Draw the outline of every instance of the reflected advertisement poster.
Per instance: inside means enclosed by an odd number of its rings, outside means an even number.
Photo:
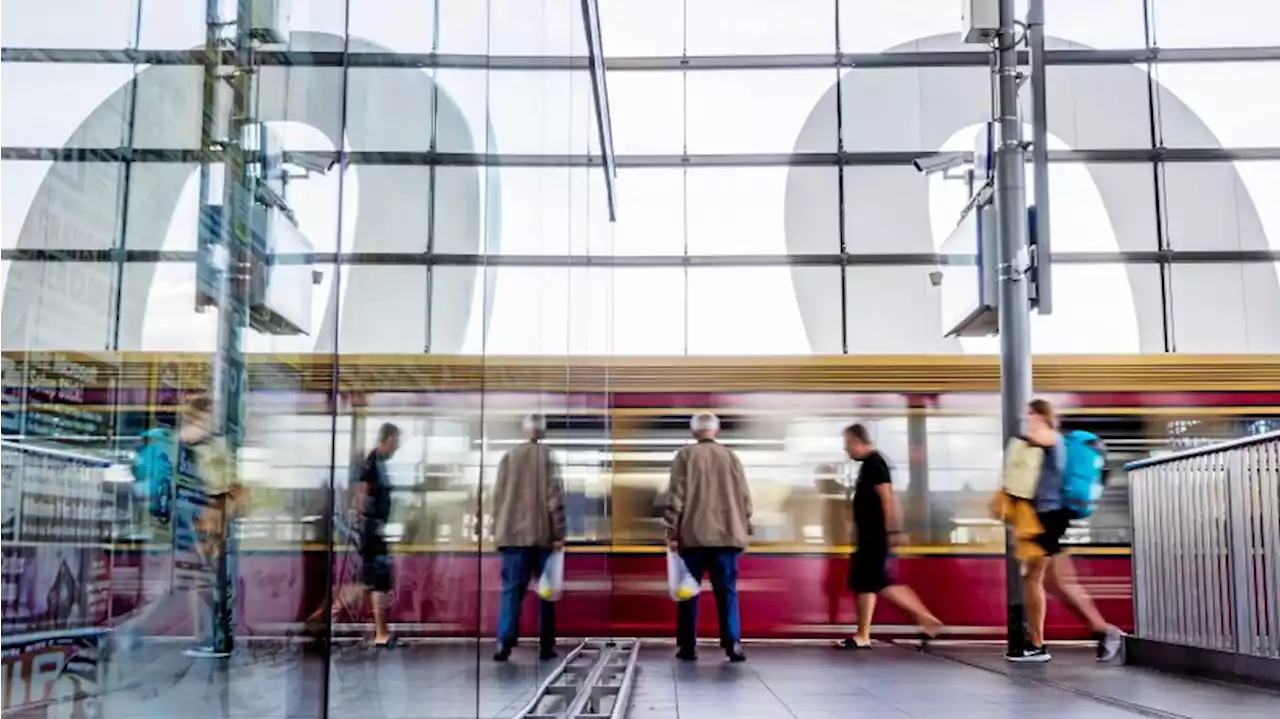
[[[108,580],[105,553],[99,548],[43,546],[6,546],[3,550],[3,628],[6,641],[15,633],[55,631],[101,626],[107,620]]]
[[[95,628],[70,633],[41,637],[25,635],[12,642],[6,634],[3,646],[3,711],[7,714],[13,709],[47,707],[43,717],[74,717],[78,719],[93,719],[99,715],[94,697],[100,684],[101,650],[102,633]]]

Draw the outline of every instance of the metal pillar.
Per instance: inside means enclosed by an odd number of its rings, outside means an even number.
[[[211,375],[214,426],[227,442],[233,467],[243,438],[245,375],[242,335],[248,318],[247,290],[250,259],[251,186],[253,182],[245,156],[244,129],[251,121],[251,92],[253,53],[252,26],[252,0],[238,0],[230,66],[220,63],[224,55],[220,33],[219,3],[209,0],[206,10],[207,34],[203,101],[202,148],[205,158],[201,181],[202,202],[208,202],[210,166],[221,161],[223,168],[221,235],[217,244],[223,262],[217,286],[218,329],[217,342],[212,360]],[[213,571],[213,645],[218,652],[231,652],[234,647],[236,590],[236,556],[235,528],[224,516],[224,543]],[[221,118],[223,87],[229,88],[229,118]]]
[[[1044,29],[1045,23],[1044,0],[1030,0],[1027,18],[1027,37],[1031,68],[1032,156],[1034,187],[1036,259],[1035,295],[1037,312],[1043,316],[1052,312],[1052,291],[1049,184],[1047,149],[1047,104],[1045,38]]]
[[[1000,29],[995,48],[998,141],[995,151],[995,206],[998,236],[999,318],[1002,420],[1004,444],[1022,432],[1022,419],[1031,395],[1031,362],[1029,340],[1029,310],[1026,194],[1024,170],[1026,156],[1018,108],[1019,73],[1017,57],[1018,33],[1015,23],[1015,0],[1000,0]],[[1010,652],[1020,650],[1026,642],[1025,612],[1020,565],[1014,554],[1015,546],[1011,531],[1006,528],[1006,551],[1007,644]]]

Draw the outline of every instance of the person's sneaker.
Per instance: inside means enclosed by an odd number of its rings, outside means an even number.
[[[697,661],[697,653],[695,648],[691,647],[681,647],[676,654],[676,659],[683,661]]]
[[[194,645],[183,651],[185,655],[192,658],[224,658],[230,656],[230,652],[225,651],[221,651],[210,645]]]
[[[724,649],[729,662],[742,662],[746,661],[746,657],[743,652],[741,644],[736,643]]]
[[[1029,646],[1022,649],[1005,655],[1006,660],[1015,663],[1044,663],[1051,660],[1051,656],[1047,650],[1042,646],[1039,647]]]
[[[1114,659],[1122,650],[1124,633],[1114,626],[1108,626],[1106,630],[1098,635],[1097,642],[1096,659],[1100,662],[1108,662]]]
[[[512,647],[501,643],[497,648],[493,656],[493,661],[498,662],[505,662],[509,660],[512,651]]]
[[[542,648],[539,652],[539,659],[542,661],[547,661],[555,659],[559,656],[558,655],[554,648]]]

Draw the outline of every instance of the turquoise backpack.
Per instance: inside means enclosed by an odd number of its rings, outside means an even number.
[[[170,521],[172,511],[171,506],[174,465],[173,455],[174,449],[173,436],[169,430],[161,427],[148,430],[142,434],[143,445],[138,450],[131,469],[135,480],[135,496],[146,501],[149,514],[164,525]]]
[[[1104,484],[1106,460],[1102,443],[1098,435],[1082,430],[1075,430],[1064,434],[1065,454],[1062,489],[1064,506],[1074,512],[1076,518],[1082,519],[1090,516],[1101,496]]]

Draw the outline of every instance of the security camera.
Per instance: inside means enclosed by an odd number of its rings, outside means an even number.
[[[297,166],[310,173],[325,174],[337,164],[335,160],[326,153],[289,153],[284,160],[288,164]]]
[[[943,152],[916,158],[912,162],[913,167],[919,172],[926,174],[943,173],[948,170],[956,168],[967,163],[966,153],[960,152]]]
[[[936,269],[929,272],[928,276],[931,286],[935,287],[939,287],[942,283],[944,275],[942,269]]]

